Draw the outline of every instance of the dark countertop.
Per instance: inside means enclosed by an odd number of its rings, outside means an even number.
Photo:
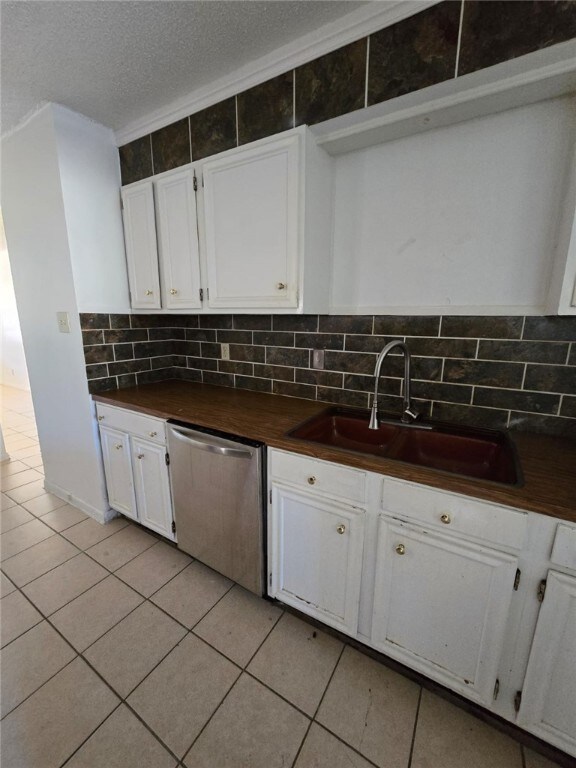
[[[576,442],[563,438],[527,433],[511,433],[519,455],[525,481],[522,487],[498,486],[488,482],[444,474],[428,468],[410,465],[388,459],[355,453],[285,437],[285,433],[300,423],[323,410],[332,404],[222,387],[171,380],[154,384],[100,393],[93,396],[95,401],[126,408],[166,419],[174,419],[235,434],[263,442],[270,446],[463,494],[482,499],[576,522]]]

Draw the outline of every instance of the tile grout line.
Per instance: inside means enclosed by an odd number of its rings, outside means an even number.
[[[416,710],[411,743],[408,761],[407,768],[411,768],[414,750],[418,723],[423,693],[423,688],[420,686],[418,701]]]

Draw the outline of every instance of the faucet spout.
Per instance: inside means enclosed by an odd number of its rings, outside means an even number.
[[[378,414],[378,399],[379,383],[382,365],[385,359],[393,349],[398,349],[404,353],[404,386],[403,409],[401,420],[404,423],[410,423],[419,417],[419,413],[412,407],[411,400],[411,360],[410,353],[405,343],[400,340],[393,340],[384,347],[377,358],[374,375],[375,377],[375,384],[369,426],[370,429],[378,429],[379,425]]]

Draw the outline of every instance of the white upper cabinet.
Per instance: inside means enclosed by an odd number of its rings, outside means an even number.
[[[182,310],[187,309],[197,309],[201,307],[200,294],[201,287],[195,192],[192,171],[188,168],[159,177],[154,183],[155,192],[162,293],[162,306],[166,309]]]
[[[127,265],[132,307],[138,309],[161,309],[161,304],[157,242],[154,209],[154,199],[153,184],[150,180],[129,185],[122,189],[123,214]]]
[[[201,307],[200,292],[201,288],[196,207],[193,171],[188,167],[160,175],[151,181],[139,182],[124,187],[122,191],[126,251],[132,307],[136,309],[172,309],[176,310],[197,309]]]

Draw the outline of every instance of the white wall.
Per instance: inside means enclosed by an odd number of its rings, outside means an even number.
[[[109,515],[99,447],[86,378],[72,263],[71,248],[78,247],[78,233],[72,220],[75,209],[67,210],[63,194],[58,151],[65,139],[57,134],[61,121],[60,107],[47,105],[16,132],[2,141],[2,208],[39,435],[46,475],[46,487],[101,520]],[[71,331],[68,335],[59,332],[56,317],[58,311],[69,312]],[[83,135],[87,120],[75,115],[78,134]],[[102,227],[109,226],[101,211],[93,210],[93,217],[98,218]],[[87,190],[92,180],[86,169],[82,175]],[[82,190],[77,186],[76,193],[81,196]],[[74,120],[69,114],[65,120]]]
[[[60,175],[77,304],[80,312],[129,312],[130,308],[120,205],[120,189],[121,183],[118,150],[111,130],[65,108],[55,107],[54,116]]]
[[[540,103],[399,140],[336,158],[334,260],[332,303],[334,312],[459,313],[518,314],[543,313],[546,302],[558,222],[575,131],[574,101],[566,98]]]
[[[0,383],[19,389],[26,390],[30,389],[18,314],[5,236],[2,216],[0,211]]]

